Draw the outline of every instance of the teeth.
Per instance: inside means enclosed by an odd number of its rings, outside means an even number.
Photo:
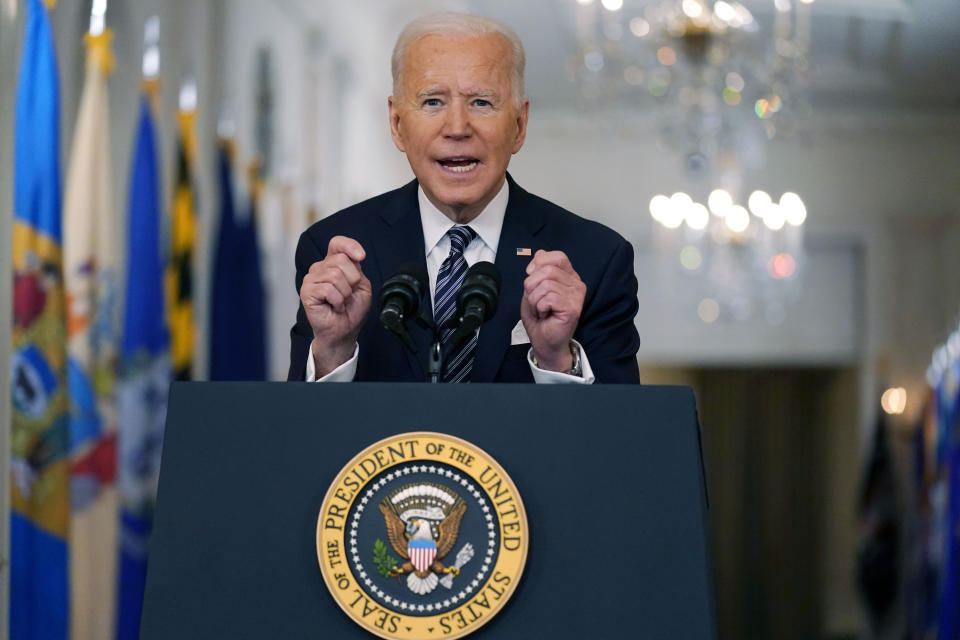
[[[465,165],[455,166],[444,165],[447,170],[459,173],[467,172],[471,170],[476,167],[477,163],[476,160]]]

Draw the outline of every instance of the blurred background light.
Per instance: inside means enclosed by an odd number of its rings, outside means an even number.
[[[649,210],[653,219],[661,223],[668,214],[668,211],[671,206],[670,198],[662,194],[658,194],[651,199],[649,206]]]
[[[795,261],[791,255],[787,253],[781,253],[771,258],[768,262],[768,271],[772,278],[779,280],[787,278],[793,275],[796,269],[796,265]]]
[[[700,268],[703,261],[701,252],[695,246],[689,245],[681,249],[680,260],[682,265],[686,270],[694,271]]]
[[[630,20],[629,26],[631,33],[638,38],[646,37],[650,32],[650,25],[648,21],[641,17],[636,17]]]
[[[709,213],[707,209],[703,204],[697,203],[693,203],[687,207],[685,217],[687,225],[692,229],[699,231],[706,229],[710,219]]]
[[[708,198],[708,205],[711,212],[717,216],[724,217],[727,211],[733,204],[732,197],[729,192],[721,188],[713,189]]]
[[[711,298],[704,298],[698,305],[697,311],[698,315],[703,322],[708,324],[712,324],[718,319],[720,311],[720,307],[717,301]]]
[[[770,195],[766,192],[761,190],[755,190],[749,196],[747,204],[750,211],[756,216],[763,218],[772,202]]]
[[[889,388],[881,395],[881,406],[886,413],[892,415],[899,415],[903,413],[907,404],[907,393],[905,388],[901,387]]]
[[[742,233],[749,227],[750,221],[750,217],[747,211],[742,206],[734,205],[729,209],[725,218],[725,223],[730,230],[736,233]]]
[[[805,222],[807,215],[806,207],[798,194],[791,192],[785,192],[781,197],[779,201],[780,208],[784,211],[786,222],[793,226],[800,226]]]
[[[763,217],[764,225],[772,231],[778,231],[783,228],[786,222],[786,216],[781,206],[777,204],[771,203],[766,207]]]

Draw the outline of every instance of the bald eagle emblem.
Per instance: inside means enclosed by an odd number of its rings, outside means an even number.
[[[473,555],[472,545],[467,544],[461,549],[454,564],[446,565],[442,561],[452,550],[457,540],[462,519],[467,510],[467,504],[452,490],[442,485],[426,482],[404,485],[394,491],[381,501],[379,508],[384,517],[388,539],[393,549],[404,561],[388,562],[384,574],[387,578],[407,575],[406,585],[414,594],[425,595],[433,591],[439,583],[450,589],[453,577],[458,576],[460,569]]]

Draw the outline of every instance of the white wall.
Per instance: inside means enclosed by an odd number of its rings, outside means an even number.
[[[882,359],[888,381],[919,391],[932,350],[955,327],[960,306],[960,288],[956,274],[960,265],[960,183],[957,179],[960,142],[960,117],[868,116],[858,120],[845,114],[823,113],[815,118],[817,134],[807,141],[773,141],[767,167],[745,181],[745,189],[762,188],[775,194],[791,189],[801,194],[808,206],[807,233],[813,246],[848,247],[860,256],[863,264],[851,264],[852,258],[815,265],[796,316],[776,332],[751,324],[695,335],[686,319],[692,314],[685,296],[661,296],[641,278],[641,311],[637,324],[646,342],[639,355],[646,363],[694,362],[704,358],[736,363],[774,359],[801,361],[811,356],[861,364],[870,373]],[[638,114],[626,124],[606,116],[577,116],[565,111],[538,110],[534,104],[527,144],[511,163],[511,172],[524,186],[586,216],[603,221],[633,241],[641,258],[653,246],[654,224],[647,210],[653,194],[685,190],[705,198],[706,187],[683,176],[678,160],[656,151],[654,123]],[[872,373],[864,383],[864,420],[872,413],[876,398]]]

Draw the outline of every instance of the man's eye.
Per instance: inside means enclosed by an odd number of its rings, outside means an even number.
[[[488,100],[482,99],[478,99],[474,101],[474,105],[478,107],[487,107],[491,106],[491,104]]]
[[[427,107],[436,107],[441,106],[441,100],[434,98],[424,100],[423,105]]]

